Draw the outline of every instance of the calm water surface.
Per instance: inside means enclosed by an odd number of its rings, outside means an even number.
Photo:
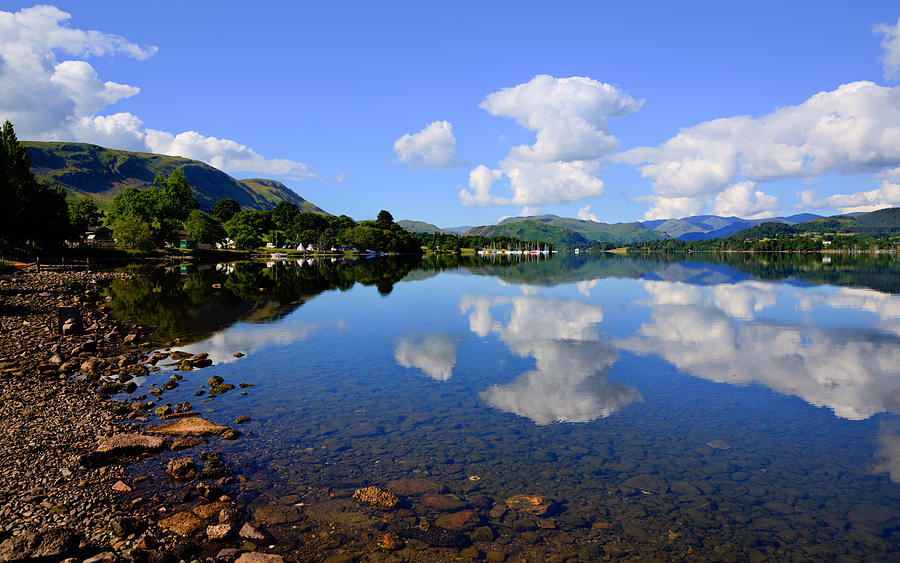
[[[178,389],[164,393],[162,403],[189,401],[211,421],[233,425],[236,416],[251,416],[239,440],[214,444],[240,476],[236,497],[275,539],[276,549],[303,559],[350,552],[364,559],[451,559],[470,543],[472,527],[489,527],[473,537],[480,555],[493,551],[528,560],[666,559],[725,560],[899,560],[900,554],[900,267],[893,257],[732,257],[716,259],[559,256],[546,260],[408,261],[377,259],[345,263],[248,264],[152,273],[109,287],[115,310],[156,327],[162,338],[181,338],[178,349],[211,353],[215,366],[186,374]],[[387,512],[361,507],[348,497],[358,487],[372,485],[403,490],[403,479],[426,479],[443,494],[436,500],[407,490],[401,509]],[[515,494],[542,495],[555,502],[551,513],[540,518],[506,509],[505,499]],[[479,522],[456,534],[436,534],[445,515],[471,509]],[[233,384],[252,383],[210,400],[193,395],[214,374]],[[412,540],[407,550],[388,554],[376,550],[375,540],[388,531]],[[165,369],[141,382],[143,391],[168,379]],[[136,475],[159,466],[158,459],[132,468]]]

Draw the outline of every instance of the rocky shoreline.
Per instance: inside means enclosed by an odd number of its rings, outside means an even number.
[[[30,268],[0,278],[0,514],[0,562],[30,559],[82,561],[189,561],[204,554],[204,546],[186,540],[185,525],[193,532],[206,526],[211,539],[238,538],[239,514],[226,489],[235,479],[217,451],[198,452],[203,465],[186,456],[163,467],[172,481],[194,480],[192,490],[181,493],[195,501],[191,510],[170,515],[165,512],[167,499],[158,494],[146,500],[133,492],[139,478],[127,482],[125,467],[131,462],[162,451],[182,450],[208,443],[203,437],[237,438],[240,432],[196,418],[187,404],[154,412],[159,418],[176,420],[146,429],[144,413],[157,405],[144,395],[116,401],[110,397],[121,391],[135,392],[133,378],[148,374],[162,358],[176,359],[184,370],[212,364],[202,355],[149,354],[155,346],[139,326],[129,326],[113,316],[102,295],[102,283],[129,274],[64,267],[44,267],[40,271]],[[258,555],[233,549],[227,559],[251,560]],[[241,530],[241,536],[258,534],[255,530]],[[153,388],[149,391],[158,397],[165,389]],[[211,379],[210,387],[228,385]]]

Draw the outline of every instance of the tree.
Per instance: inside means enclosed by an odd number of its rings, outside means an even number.
[[[174,169],[166,180],[161,176],[155,177],[155,182],[160,185],[159,189],[154,190],[158,201],[156,219],[159,224],[158,233],[158,239],[163,240],[167,239],[173,231],[181,226],[192,210],[198,207],[197,201],[182,169]]]
[[[288,231],[293,238],[301,237],[302,233],[307,230],[315,231],[317,234],[322,232],[330,226],[329,222],[323,215],[309,212],[303,212],[297,214],[290,228]],[[310,239],[307,244],[312,242]]]
[[[333,230],[329,228],[319,234],[316,244],[319,248],[324,249],[330,249],[335,243],[335,238]]]
[[[174,169],[166,179],[159,175],[154,180],[160,187],[159,194],[161,219],[171,219],[182,221],[186,219],[190,212],[198,207],[197,201],[183,171],[179,169]]]
[[[230,232],[230,236],[234,243],[235,247],[243,249],[251,249],[258,248],[262,242],[261,238],[253,228],[244,224],[240,224],[235,226],[234,226]]]
[[[235,243],[235,245],[241,248],[254,248],[260,245],[263,235],[274,228],[270,213],[261,211],[241,211],[233,216],[224,226],[228,235]]]
[[[214,244],[226,239],[226,234],[222,225],[214,219],[199,209],[194,209],[190,213],[185,221],[184,227],[188,232],[200,242],[206,244]]]
[[[339,216],[328,216],[327,219],[330,224],[333,231],[337,232],[357,226],[357,222],[347,215],[341,215]]]
[[[65,189],[59,186],[52,186],[41,180],[37,180],[34,191],[28,194],[24,216],[30,219],[30,222],[23,231],[30,240],[39,241],[45,244],[57,244],[65,240],[70,233],[68,206],[66,199],[67,193]]]
[[[73,234],[80,235],[84,233],[90,226],[96,226],[101,224],[105,215],[96,204],[94,200],[88,197],[80,197],[68,207],[69,217],[69,222],[72,228]]]
[[[241,207],[234,199],[228,198],[224,198],[217,201],[212,207],[209,214],[211,217],[223,224],[230,220],[234,215],[241,211]]]
[[[389,212],[385,210],[381,210],[377,216],[376,223],[379,228],[386,229],[390,228],[394,221],[393,217]]]
[[[28,240],[49,243],[61,242],[68,233],[68,214],[65,189],[52,187],[42,181],[36,180],[32,172],[26,149],[18,142],[12,123],[6,120],[0,130],[0,197],[4,207],[0,213],[0,238],[11,240]]]
[[[293,203],[285,201],[280,201],[271,212],[272,219],[275,225],[278,230],[286,231],[291,228],[296,218],[300,213],[299,208]]]
[[[133,188],[127,188],[114,198],[108,212],[108,218],[111,223],[128,216],[132,216],[138,218],[147,224],[152,224],[158,215],[158,208],[159,202],[156,196],[154,189],[140,190]]]
[[[113,236],[116,240],[118,244],[127,248],[144,250],[145,251],[152,250],[154,246],[153,230],[149,223],[145,222],[135,215],[127,215],[118,218],[113,221],[112,226]]]

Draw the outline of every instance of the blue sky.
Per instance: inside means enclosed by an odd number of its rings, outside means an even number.
[[[330,212],[370,219],[383,207],[396,217],[426,220],[442,226],[488,224],[503,216],[550,213],[614,222],[707,213],[753,217],[809,212],[828,214],[900,205],[900,39],[896,39],[900,6],[890,2],[768,2],[655,2],[633,3],[583,2],[314,3],[178,2],[131,3],[96,1],[43,5],[3,3],[0,9],[0,118],[12,120],[21,139],[76,140],[117,148],[177,154],[210,162],[237,177],[274,177]]]

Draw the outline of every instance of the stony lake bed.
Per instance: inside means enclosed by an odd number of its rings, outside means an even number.
[[[900,533],[897,402],[900,391],[899,307],[893,262],[734,260],[561,257],[531,262],[367,260],[351,262],[241,264],[99,272],[51,270],[18,273],[3,280],[3,457],[0,466],[0,556],[8,561],[28,556],[107,560],[205,560],[389,561],[800,560],[892,560],[898,556]],[[79,307],[83,331],[57,334],[58,306]]]

